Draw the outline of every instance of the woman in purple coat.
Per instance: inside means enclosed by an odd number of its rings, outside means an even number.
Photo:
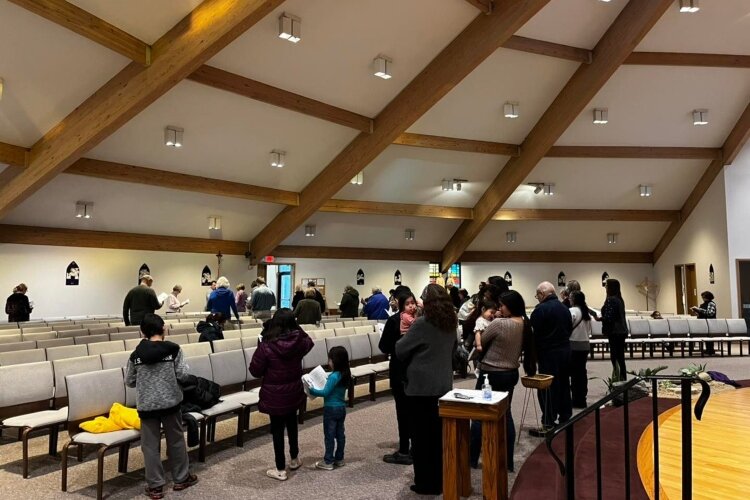
[[[269,477],[282,481],[287,479],[284,445],[284,429],[287,433],[291,458],[290,470],[297,470],[302,464],[298,458],[299,450],[298,444],[297,411],[306,398],[301,380],[302,372],[302,359],[313,347],[313,341],[298,325],[290,308],[282,308],[277,311],[272,318],[264,324],[261,341],[253,356],[249,368],[250,373],[257,378],[263,378],[259,395],[259,410],[269,415],[275,456],[276,467],[267,471]]]

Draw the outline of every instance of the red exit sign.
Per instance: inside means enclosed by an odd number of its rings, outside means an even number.
[[[262,260],[262,262],[267,263],[272,263],[275,261],[275,257],[273,256],[265,256]]]

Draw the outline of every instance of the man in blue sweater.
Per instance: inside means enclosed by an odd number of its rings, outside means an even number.
[[[363,301],[364,306],[363,313],[369,320],[373,320],[388,319],[388,310],[390,306],[388,298],[384,295],[379,287],[373,287],[371,296]]]

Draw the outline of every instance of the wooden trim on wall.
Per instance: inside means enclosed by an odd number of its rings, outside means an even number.
[[[628,221],[651,222],[671,222],[679,220],[680,214],[679,210],[618,210],[596,209],[499,209],[492,220],[513,221],[599,221]]]
[[[280,245],[273,250],[274,257],[293,258],[341,259],[364,260],[388,260],[411,261],[422,261],[429,262],[439,260],[440,251],[418,250],[380,249],[367,248],[345,247],[301,246]]]
[[[692,53],[649,52],[648,52],[634,52],[625,60],[624,64],[633,65],[687,66],[706,67],[745,68],[750,68],[750,55],[744,55],[716,54]]]
[[[601,252],[547,251],[468,251],[461,254],[460,262],[548,262],[619,263],[644,263],[649,264],[653,263],[653,257],[651,252]]]

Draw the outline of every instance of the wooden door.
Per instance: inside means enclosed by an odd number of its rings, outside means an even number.
[[[747,324],[750,326],[750,260],[737,260],[737,267],[739,311],[741,317],[745,319]]]
[[[696,264],[686,264],[685,267],[686,287],[687,297],[687,310],[690,311],[692,307],[699,305],[699,294],[697,288]]]

